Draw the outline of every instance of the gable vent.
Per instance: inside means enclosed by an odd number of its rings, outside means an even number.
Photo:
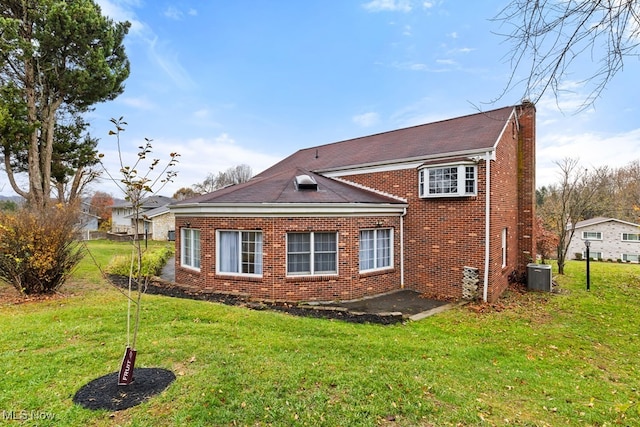
[[[318,185],[314,178],[308,175],[304,174],[305,175],[299,175],[295,177],[294,181],[297,191],[307,190],[311,190],[318,191]]]

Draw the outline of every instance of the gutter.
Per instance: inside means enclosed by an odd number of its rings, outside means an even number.
[[[400,284],[402,290],[405,286],[404,277],[405,277],[404,270],[404,218],[407,212],[407,208],[405,207],[403,212],[400,218],[400,265],[401,282]]]
[[[488,287],[490,258],[490,204],[491,200],[490,195],[491,191],[490,172],[490,167],[492,156],[492,152],[485,152],[485,175],[486,173],[485,182],[485,251],[484,274],[483,297],[484,302],[488,302]]]

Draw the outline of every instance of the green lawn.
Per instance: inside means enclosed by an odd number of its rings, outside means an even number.
[[[0,408],[4,415],[26,411],[27,421],[5,421],[11,425],[66,426],[207,426],[211,425],[408,426],[474,426],[478,425],[569,426],[640,425],[640,365],[637,360],[640,354],[640,265],[593,262],[591,266],[591,292],[585,292],[585,262],[570,262],[560,282],[560,294],[510,293],[497,304],[480,312],[463,306],[417,322],[391,326],[349,324],[345,322],[296,317],[276,312],[252,310],[213,303],[145,295],[136,366],[170,368],[178,377],[166,391],[137,407],[114,413],[87,410],[72,403],[73,394],[87,382],[117,370],[126,344],[126,300],[118,291],[98,280],[87,287],[85,265],[76,272],[75,283],[65,287],[66,297],[16,305],[7,303],[0,306]],[[55,416],[53,422],[33,414]]]

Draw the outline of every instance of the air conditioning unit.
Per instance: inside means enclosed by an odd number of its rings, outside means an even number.
[[[551,265],[531,263],[527,265],[527,286],[528,290],[535,290],[551,292],[552,290],[552,270]]]

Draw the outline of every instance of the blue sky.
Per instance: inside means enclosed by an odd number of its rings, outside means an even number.
[[[437,0],[307,0],[303,1],[225,0],[97,0],[104,13],[116,20],[128,20],[133,24],[125,42],[132,69],[124,93],[115,100],[98,106],[89,117],[92,135],[101,139],[100,148],[109,171],[117,175],[118,165],[113,136],[109,138],[110,118],[124,117],[129,126],[122,136],[125,161],[133,162],[136,148],[147,138],[153,139],[153,156],[164,160],[174,150],[181,154],[177,180],[161,192],[166,195],[204,180],[209,171],[215,173],[245,162],[257,173],[301,148],[348,139],[519,103],[525,90],[518,86],[493,103],[503,90],[512,71],[507,57],[510,47],[497,33],[507,30],[492,20],[509,0],[487,0],[480,2]],[[537,165],[537,187],[557,181],[556,162],[565,157],[579,158],[584,167],[609,166],[620,167],[640,158],[639,62],[628,59],[623,72],[615,77],[594,107],[577,114],[575,109],[587,90],[570,75],[564,87],[568,90],[557,102],[551,95],[538,102]],[[108,181],[92,186],[118,196],[118,189]],[[583,71],[594,65],[588,54],[577,64]]]

